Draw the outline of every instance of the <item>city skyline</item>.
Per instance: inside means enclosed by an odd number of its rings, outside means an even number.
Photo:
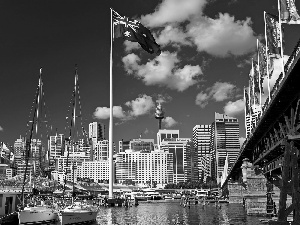
[[[214,111],[237,118],[239,122],[241,138],[245,138],[243,87],[248,85],[248,77],[251,66],[251,58],[255,55],[256,38],[264,40],[264,29],[263,10],[277,15],[277,1],[271,0],[252,3],[245,0],[224,2],[220,1],[190,0],[175,4],[171,0],[141,2],[137,0],[129,0],[125,3],[119,0],[109,1],[89,1],[89,5],[83,1],[53,1],[45,3],[34,1],[27,3],[17,1],[3,2],[0,8],[1,25],[3,34],[0,38],[0,74],[1,78],[0,87],[0,140],[12,145],[17,138],[25,135],[31,107],[38,81],[39,69],[43,68],[44,91],[53,135],[57,132],[65,134],[66,118],[73,87],[75,64],[78,64],[78,69],[83,118],[86,131],[90,122],[96,121],[105,124],[105,136],[108,140],[109,76],[110,27],[110,7],[124,16],[140,19],[143,25],[149,28],[161,46],[162,52],[160,56],[150,55],[135,43],[125,42],[121,39],[115,39],[113,49],[114,102],[115,110],[114,142],[117,144],[121,139],[127,140],[140,137],[145,138],[155,138],[158,128],[158,122],[154,116],[156,103],[161,101],[165,114],[162,129],[179,129],[181,138],[192,138],[194,125],[210,125],[214,119]],[[298,41],[299,25],[285,25],[285,55],[289,55]],[[176,7],[182,7],[181,14],[176,11]]]

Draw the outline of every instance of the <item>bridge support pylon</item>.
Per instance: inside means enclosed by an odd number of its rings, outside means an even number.
[[[299,154],[299,143],[296,143],[300,140],[294,136],[289,135],[284,141],[285,150],[284,153],[284,158],[282,168],[282,177],[281,182],[279,203],[278,216],[278,221],[269,221],[269,225],[286,225],[290,224],[288,221],[288,216],[293,213],[292,225],[300,225],[300,209],[299,174],[299,161],[300,163]],[[292,196],[292,203],[287,206],[287,197],[288,195]]]

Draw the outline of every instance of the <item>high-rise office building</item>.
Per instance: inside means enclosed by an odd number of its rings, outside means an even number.
[[[159,151],[146,152],[129,150],[125,150],[125,152],[121,152],[117,154],[116,159],[116,178],[119,183],[121,183],[127,180],[131,180],[137,183],[142,184],[157,182],[157,183],[162,185],[173,182],[173,167],[172,163],[173,159],[173,154],[167,152]]]
[[[54,165],[55,159],[59,157],[64,155],[65,147],[65,138],[64,134],[57,134],[54,136],[50,136],[49,139],[49,145],[48,143],[49,149],[49,156],[50,166],[51,164],[54,169]]]
[[[25,160],[25,145],[26,147],[25,139],[20,136],[20,138],[15,141],[14,144],[14,160],[16,165],[20,164],[21,163]]]
[[[246,137],[247,137],[251,134],[252,128],[253,127],[252,124],[252,117],[249,113],[248,115],[245,115],[245,123],[246,133]]]
[[[215,113],[215,119],[211,126],[211,135],[210,150],[212,159],[211,162],[211,174],[212,178],[217,180],[218,184],[221,178],[225,163],[226,157],[228,154],[229,168],[233,165],[236,160],[236,158],[239,153],[240,149],[239,136],[239,124],[238,119],[228,116],[223,114]]]
[[[245,114],[246,137],[248,137],[251,133],[253,128],[255,128],[257,124],[259,116],[261,115],[262,110],[260,106],[258,105],[253,105],[251,108],[251,113],[247,114]]]
[[[124,151],[130,149],[130,141],[124,141],[123,138],[120,142],[119,140],[119,152],[126,152]]]
[[[174,130],[160,129],[157,134],[157,142],[158,146],[160,146],[162,141],[166,139],[171,140],[169,139],[174,139],[179,138],[179,130]]]
[[[141,138],[137,139],[133,139],[129,141],[123,141],[125,140],[119,141],[119,152],[124,152],[125,150],[142,151],[146,152],[150,152],[154,150],[154,139],[144,139]]]
[[[95,161],[104,160],[108,160],[109,154],[109,141],[107,140],[101,140],[96,142],[93,148],[93,159],[91,160],[97,160]]]
[[[55,179],[53,180],[57,180],[60,182],[64,181],[66,172],[67,170],[67,174],[66,177],[67,181],[75,181],[77,180],[78,172],[78,166],[81,166],[83,162],[88,161],[90,160],[89,156],[88,156],[83,152],[69,152],[69,157],[67,152],[65,152],[63,156],[60,156],[55,159],[55,170],[51,172],[51,176]]]
[[[88,161],[82,162],[82,163],[77,169],[77,177],[82,179],[87,178],[88,178],[94,181],[95,182],[99,182],[99,180],[109,180],[109,161],[107,160],[100,160],[96,161]]]
[[[203,179],[204,183],[205,182],[207,177],[210,176],[210,172],[211,163],[210,165],[211,160],[210,145],[211,125],[196,125],[193,129],[193,143],[195,148],[196,148],[198,157],[198,161],[199,179]]]
[[[161,143],[160,148],[162,151],[167,152],[173,154],[173,182],[176,183],[189,181],[192,179],[191,168],[192,167],[191,162],[191,158],[190,153],[191,151],[195,151],[193,148],[193,143],[192,143],[190,138],[164,138]],[[193,159],[196,160],[195,156]],[[192,164],[195,165],[195,163]]]
[[[21,168],[26,168],[26,159],[28,159],[28,166],[31,165],[32,167],[32,174],[34,174],[39,175],[44,167],[44,157],[45,151],[44,146],[42,146],[41,140],[37,139],[33,139],[30,141],[20,137],[20,139],[15,140],[14,147],[15,155],[14,157],[17,168],[17,173],[18,175],[23,174],[25,170]]]
[[[97,122],[93,122],[89,124],[89,139],[92,140],[93,143],[97,143],[95,142],[105,139],[105,128],[104,124]]]

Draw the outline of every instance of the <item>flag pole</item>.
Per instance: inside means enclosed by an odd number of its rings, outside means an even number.
[[[279,18],[278,16],[279,20],[280,34],[280,46],[281,44],[280,48],[282,61],[283,79],[285,76],[284,64],[283,49],[283,42],[282,37],[283,31],[282,33],[281,17],[280,8],[280,4],[279,0],[278,1],[278,12],[279,16],[278,14]]]
[[[269,68],[269,64],[268,49],[268,45],[266,31],[266,21],[265,17],[266,19],[265,15],[266,13],[264,10],[264,15],[265,31],[265,36],[266,48],[265,55],[266,53],[267,65],[267,72],[268,84],[268,88],[269,102],[271,101],[271,97],[270,92],[271,92],[270,87],[270,79]]]
[[[113,197],[113,184],[114,180],[113,179],[114,175],[113,170],[113,86],[112,67],[112,63],[113,65],[112,58],[112,53],[113,33],[113,12],[111,8],[110,7],[111,15],[111,32],[110,51],[110,112],[109,131],[109,199],[112,199]]]
[[[252,90],[250,91],[252,91],[253,99],[254,107],[256,104],[255,89],[255,83],[254,70],[253,57],[252,59],[252,69],[251,73],[252,79],[252,87],[251,85]]]
[[[249,107],[250,113],[249,111],[250,115],[250,131],[251,133],[253,128],[252,121],[252,108],[253,110],[252,105],[252,104],[251,100],[252,102],[252,98],[253,96],[251,94],[251,81],[249,81],[248,93],[249,99]]]
[[[244,92],[244,96],[245,110],[245,121],[246,135],[245,135],[247,139],[247,118],[246,120],[247,116],[247,103],[245,93],[246,90],[244,86],[244,90],[243,88]]]

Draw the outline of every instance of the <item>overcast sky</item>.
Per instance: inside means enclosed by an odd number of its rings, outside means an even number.
[[[192,129],[196,125],[213,123],[215,112],[222,113],[238,118],[240,122],[240,138],[245,137],[243,87],[248,85],[248,77],[251,67],[251,58],[255,57],[257,38],[264,42],[264,10],[277,16],[277,0],[162,0],[80,0],[33,0],[23,1],[11,0],[0,2],[0,140],[12,144],[20,135],[24,136],[28,129],[27,125],[38,82],[39,68],[43,68],[44,89],[48,124],[52,126],[52,136],[56,131],[66,134],[68,125],[66,121],[74,84],[74,66],[78,63],[78,68],[83,124],[87,131],[89,122],[98,121],[106,125],[106,135],[108,139],[109,104],[110,7],[120,14],[140,20],[143,25],[149,28],[160,45],[162,52],[159,56],[152,55],[144,51],[137,43],[126,42],[122,39],[115,39],[113,47],[114,107],[114,141],[138,138],[142,133],[142,138],[155,138],[158,130],[158,121],[154,119],[155,105],[160,101],[166,113],[162,128],[180,130],[180,137],[187,138],[192,136]],[[284,25],[285,55],[290,55],[300,36],[300,25]]]

